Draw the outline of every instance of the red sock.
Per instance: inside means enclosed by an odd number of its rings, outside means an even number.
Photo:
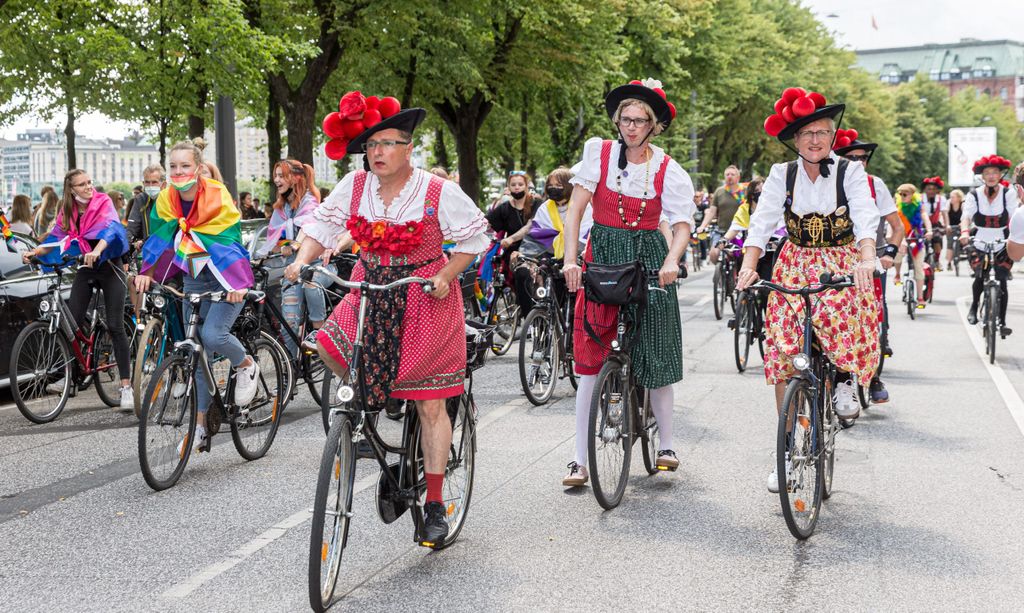
[[[425,478],[427,487],[426,502],[443,502],[442,492],[442,488],[444,477],[443,473],[437,474],[425,473]]]

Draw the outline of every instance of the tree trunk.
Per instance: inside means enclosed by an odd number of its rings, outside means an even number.
[[[205,113],[209,91],[207,86],[202,86],[199,91],[196,102],[196,107],[193,113],[188,116],[188,130],[189,138],[192,139],[203,136],[205,132]]]
[[[75,126],[76,112],[73,97],[69,94],[65,94],[66,97],[65,102],[67,123],[64,131],[66,143],[68,170],[77,168],[76,135]],[[92,169],[94,176],[96,169]]]
[[[450,172],[450,163],[444,139],[445,127],[438,127],[435,131],[434,152],[435,164],[445,169],[446,172]]]
[[[478,91],[470,98],[454,101],[450,99],[433,105],[452,132],[455,139],[456,151],[458,157],[459,185],[470,198],[479,204],[481,195],[478,150],[478,137],[480,128],[493,108],[493,103],[485,98],[484,92]]]
[[[158,119],[159,159],[160,165],[166,169],[167,167],[166,158],[167,140],[170,122],[170,120],[165,118]]]
[[[528,169],[528,140],[529,98],[529,94],[523,93],[522,107],[520,114],[520,168],[524,169]]]
[[[312,165],[313,161],[313,135],[317,102],[317,97],[304,98],[293,96],[290,112],[286,116],[288,143],[288,157]]]
[[[269,199],[276,202],[277,194],[276,186],[273,181],[273,167],[281,159],[282,141],[280,115],[280,107],[275,98],[268,82],[268,107],[265,127],[268,137],[268,143],[267,150],[269,174],[268,178],[269,190]]]

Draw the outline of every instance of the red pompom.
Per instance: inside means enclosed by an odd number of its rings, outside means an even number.
[[[381,100],[377,109],[380,113],[381,117],[384,119],[388,118],[398,113],[401,109],[400,101],[393,97],[386,97]]]
[[[821,94],[817,92],[812,92],[806,95],[813,101],[815,105],[815,109],[821,108],[826,105],[826,98]]]
[[[764,123],[764,128],[767,134],[774,137],[778,135],[786,126],[788,122],[778,113],[768,116]]]
[[[780,97],[774,104],[773,108],[776,114],[781,114],[782,110],[786,105],[786,101]]]
[[[673,103],[669,102],[667,102],[671,115],[673,119],[676,117],[676,112],[677,114],[676,108]]]
[[[381,113],[377,110],[371,110],[369,109],[364,112],[362,121],[366,129],[371,128],[377,124],[382,120]]]
[[[796,118],[799,118],[807,116],[811,114],[815,111],[814,102],[807,96],[796,99],[791,105],[792,113]]]
[[[796,87],[791,87],[785,89],[782,94],[782,99],[786,101],[784,102],[788,105],[798,98],[802,97],[806,95],[806,91],[802,88]]]
[[[365,103],[366,109],[377,109],[380,102],[380,99],[376,96],[369,96],[365,98]]]
[[[859,132],[855,129],[850,129],[846,131],[846,136],[848,136],[851,141],[853,141],[857,140],[859,136]]]
[[[629,82],[630,85],[642,85],[642,82],[643,81],[634,79]]]
[[[1008,188],[1010,185],[1009,181],[1005,179],[1004,179],[1000,181],[1000,186],[1001,184],[1004,188]]]
[[[343,137],[342,124],[342,119],[340,114],[336,112],[327,115],[324,119],[322,124],[323,132],[331,139],[339,138]]]
[[[341,138],[333,138],[325,144],[325,153],[329,159],[338,160],[345,156],[349,140]]]
[[[366,129],[362,120],[343,119],[341,126],[344,139],[350,140],[355,138]]]
[[[652,88],[658,95],[667,100],[667,97],[663,89],[659,88]]]
[[[357,118],[366,108],[365,97],[357,90],[345,94],[341,99],[339,103],[339,112],[343,118]]]
[[[790,105],[783,108],[781,115],[787,124],[791,123],[796,119],[792,111]]]
[[[850,138],[846,136],[837,136],[834,148],[838,149],[841,148],[848,147],[852,142]]]

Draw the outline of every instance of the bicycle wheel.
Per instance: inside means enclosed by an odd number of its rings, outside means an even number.
[[[139,337],[133,367],[132,382],[135,401],[135,411],[136,417],[141,417],[142,399],[144,394],[148,387],[149,380],[156,369],[170,351],[173,345],[170,339],[165,338],[165,327],[163,319],[159,317],[151,317]]]
[[[342,380],[329,369],[325,369],[320,396],[322,400],[320,404],[322,421],[325,433],[329,432],[331,426],[330,419],[331,410],[340,407],[343,403],[337,399],[337,392]]]
[[[317,352],[306,352],[308,351],[300,348],[302,369],[304,374],[304,378],[314,403],[319,407],[322,403],[322,396],[321,396],[324,378],[328,370]],[[290,398],[287,394],[285,397]]]
[[[633,432],[631,403],[632,393],[629,380],[620,361],[610,360],[604,363],[596,379],[590,410],[588,434],[588,456],[591,480],[595,496],[599,504],[606,509],[613,509],[621,502],[629,475]]]
[[[723,286],[723,269],[721,261],[716,265],[713,275],[713,299],[712,301],[716,320],[721,320],[724,312],[725,294],[725,289]]]
[[[737,271],[735,266],[730,266],[724,277],[726,294],[728,298],[732,312],[736,314],[736,295]]]
[[[912,321],[916,319],[916,282],[909,278],[904,285],[904,300],[906,304],[908,313]]]
[[[515,334],[520,322],[520,309],[510,288],[503,288],[496,293],[488,315],[488,325],[495,326],[491,351],[498,356],[504,355],[509,351],[515,340]]]
[[[954,241],[952,264],[954,268],[955,274],[958,278],[960,275],[961,246],[958,239]]]
[[[446,410],[453,426],[452,437],[442,489],[442,494],[449,530],[445,542],[434,544],[433,549],[444,549],[455,541],[464,526],[472,494],[475,471],[476,433],[476,408],[468,389],[461,396],[450,398],[446,401]],[[417,482],[417,504],[412,506],[413,519],[416,526],[422,526],[426,489],[423,473],[423,458],[420,443],[422,421],[417,420],[408,453]]]
[[[637,406],[637,412],[640,422],[639,434],[642,442],[642,454],[644,466],[650,476],[659,472],[656,463],[660,440],[657,422],[650,407],[649,389],[635,388],[642,389],[642,400]]]
[[[558,375],[559,360],[557,332],[552,320],[550,311],[544,308],[532,310],[526,317],[520,339],[519,360],[519,370],[521,385],[529,401],[533,404],[539,406],[549,401],[553,393]]]
[[[869,390],[870,380],[867,385],[866,385],[858,379],[857,384],[857,391],[858,399],[861,409],[867,409],[870,405],[870,388]]]
[[[279,426],[285,398],[286,388],[283,371],[286,367],[282,364],[279,353],[273,343],[264,338],[259,338],[247,349],[259,365],[259,378],[256,395],[246,407],[235,407],[236,412],[230,420],[232,438],[239,455],[248,460],[255,460],[264,456],[272,444]]]
[[[1000,310],[999,303],[1000,298],[997,287],[993,285],[986,288],[985,302],[987,306],[985,316],[985,325],[987,337],[987,353],[989,357],[990,364],[994,364],[996,353],[996,341],[999,334],[998,314]]]
[[[117,407],[120,403],[120,382],[119,371],[113,347],[113,339],[105,325],[98,325],[94,340],[90,368],[94,373],[94,381],[98,396],[108,407]]]
[[[842,428],[840,421],[834,409],[834,386],[832,378],[827,378],[824,384],[823,404],[821,418],[823,434],[821,438],[823,445],[823,451],[824,457],[822,461],[822,499],[828,499],[831,495],[834,474],[835,452],[835,436]],[[862,395],[862,406],[866,408],[863,399]],[[863,391],[864,386],[860,386]]]
[[[281,334],[272,327],[265,326],[260,328],[259,337],[271,343],[278,355],[279,359],[283,366],[282,373],[285,385],[285,393],[282,395],[285,400],[285,405],[291,399],[295,392],[297,376],[295,362],[302,357],[293,358],[288,352],[284,343],[283,343]],[[222,386],[221,391],[223,396],[226,388]],[[300,353],[306,350],[299,349]],[[238,338],[243,338],[239,334]]]
[[[156,491],[164,490],[174,485],[180,477],[190,457],[195,431],[197,410],[195,385],[189,359],[182,356],[176,356],[164,360],[155,370],[150,380],[144,399],[140,419],[138,440],[140,468],[146,483]]]
[[[13,399],[24,417],[37,424],[48,423],[57,418],[67,404],[74,382],[72,352],[65,336],[59,332],[50,334],[48,322],[38,321],[30,324],[18,334],[11,351],[9,374]]]
[[[740,295],[737,305],[734,323],[734,356],[737,369],[741,374],[745,371],[752,342],[752,308],[756,308],[749,298],[748,293],[744,292]]]
[[[814,422],[811,392],[805,380],[793,379],[787,386],[779,419],[777,435],[777,467],[780,483],[779,492],[783,515],[790,531],[795,538],[803,540],[813,533],[819,515],[823,485],[823,478],[820,429]],[[786,470],[788,463],[791,469]]]
[[[316,491],[311,524],[308,573],[308,583],[310,604],[314,611],[324,611],[331,605],[347,539],[352,507],[356,462],[355,445],[352,441],[351,426],[349,419],[338,419],[332,427],[325,442],[318,474]]]

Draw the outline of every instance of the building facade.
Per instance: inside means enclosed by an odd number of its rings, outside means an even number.
[[[975,39],[963,39],[957,43],[924,45],[911,47],[860,50],[856,52],[858,65],[869,72],[877,75],[882,82],[896,84],[913,80],[921,75],[946,87],[951,97],[966,87],[973,87],[981,94],[997,98],[1014,110],[1019,121],[1024,121],[1024,43],[1009,40],[982,41]]]

